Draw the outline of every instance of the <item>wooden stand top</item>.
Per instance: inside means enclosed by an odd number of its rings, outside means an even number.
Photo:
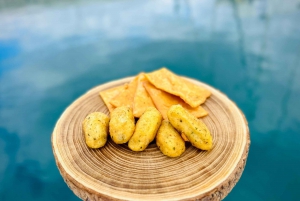
[[[163,155],[154,143],[150,144],[144,152],[133,152],[125,145],[117,145],[109,138],[105,146],[99,149],[89,149],[85,143],[82,127],[82,121],[89,113],[99,111],[109,114],[108,110],[99,95],[100,91],[123,84],[130,81],[133,77],[129,77],[101,85],[92,89],[73,102],[63,113],[57,122],[52,135],[52,146],[57,166],[66,183],[77,196],[84,200],[211,200],[222,200],[232,189],[239,179],[244,169],[248,154],[250,143],[248,124],[242,112],[227,96],[207,84],[188,78],[187,79],[198,85],[208,88],[213,93],[202,106],[209,112],[208,116],[201,118],[210,130],[213,138],[213,148],[209,151],[203,151],[196,148],[187,143],[186,151],[178,158],[170,158]]]

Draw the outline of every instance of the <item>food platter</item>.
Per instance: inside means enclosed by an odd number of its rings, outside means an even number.
[[[210,130],[213,138],[213,148],[209,151],[202,151],[186,143],[186,151],[179,157],[173,159],[163,155],[153,142],[143,152],[133,152],[125,145],[117,145],[110,138],[105,146],[99,149],[91,149],[86,146],[82,129],[82,122],[89,113],[98,111],[109,114],[107,107],[99,96],[99,92],[129,82],[134,77],[128,77],[94,87],[72,103],[63,113],[56,124],[51,138],[53,151],[58,169],[70,189],[80,198],[84,200],[201,200],[221,200],[231,191],[240,178],[246,164],[250,143],[250,136],[247,121],[240,109],[225,94],[206,84],[190,78],[184,78],[210,90],[212,94],[202,106],[210,115],[201,118]]]

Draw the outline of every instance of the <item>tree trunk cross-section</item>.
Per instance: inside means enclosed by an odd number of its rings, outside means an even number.
[[[186,143],[186,151],[179,157],[173,159],[163,155],[154,143],[150,144],[144,152],[133,152],[125,145],[117,145],[109,138],[105,146],[99,149],[91,149],[86,146],[82,129],[82,121],[89,113],[98,111],[109,114],[108,110],[99,95],[100,91],[123,84],[130,81],[132,76],[95,87],[76,100],[66,109],[57,122],[52,135],[52,146],[57,166],[67,185],[81,200],[200,200],[207,201],[224,199],[240,179],[246,163],[250,144],[250,136],[247,122],[243,114],[239,109],[227,96],[210,86],[189,78],[185,78],[196,84],[207,88],[213,93],[202,106],[209,112],[208,116],[201,118],[210,130],[213,138],[213,148],[209,151],[202,151]]]

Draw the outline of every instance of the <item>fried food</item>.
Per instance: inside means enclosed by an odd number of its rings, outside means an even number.
[[[85,138],[86,143],[88,147],[93,148],[98,148],[102,147],[106,144],[108,132],[109,118],[106,114],[99,112],[94,112],[90,114],[84,119],[84,120],[82,124],[83,131]]]
[[[206,99],[211,95],[210,91],[204,88],[194,84],[191,82],[187,81],[187,80],[176,75],[167,69],[166,68],[162,68],[158,70],[150,73],[146,74],[147,79],[157,88],[179,97],[192,107],[194,108],[205,102]]]
[[[137,122],[135,131],[128,143],[128,146],[131,150],[136,151],[143,151],[149,144],[149,143],[153,141],[155,137],[162,120],[162,117],[160,113],[157,109],[153,107],[150,107],[146,109],[146,110]]]
[[[156,107],[161,113],[164,119],[167,119],[167,112],[172,105],[180,104],[192,114],[197,117],[202,117],[207,115],[208,113],[203,107],[199,106],[195,108],[193,108],[183,101],[180,97],[176,96],[173,95],[157,88],[149,82],[144,82],[144,86],[150,95]]]
[[[127,105],[133,107],[133,103],[134,97],[138,83],[138,76],[136,76],[129,84],[125,84],[124,90],[116,96],[110,101],[110,105],[111,104],[115,107],[125,106]]]
[[[134,151],[143,151],[155,137],[157,133],[157,144],[164,155],[172,157],[179,156],[185,149],[181,142],[190,141],[192,145],[203,150],[208,150],[212,148],[212,138],[208,129],[202,121],[197,119],[209,114],[201,105],[212,93],[205,88],[197,85],[190,81],[177,75],[165,68],[160,69],[149,73],[141,73],[132,79],[129,83],[100,92],[100,95],[111,114],[111,119],[109,125],[110,136],[115,143],[120,144],[128,142],[128,147]],[[162,119],[169,120],[168,125],[165,120],[158,134],[157,132],[161,123]],[[135,123],[135,118],[139,118],[136,124]]]
[[[102,98],[108,109],[110,113],[115,109],[115,106],[114,106],[109,102],[122,91],[123,91],[126,86],[124,85],[120,86],[119,86],[105,90],[100,92],[99,94],[101,98]]]
[[[183,139],[181,138],[179,134],[175,129],[170,123],[169,121],[165,120],[163,120],[159,129],[156,136],[156,143],[161,152],[165,155],[171,157],[177,157],[181,155],[185,150],[185,143]]]
[[[117,107],[111,114],[111,116],[109,124],[109,132],[112,139],[116,144],[120,144],[127,143],[133,134],[133,133],[135,129],[135,119],[133,115],[132,108],[129,106],[120,106],[122,107]]]
[[[154,103],[153,103],[151,98],[145,88],[143,84],[146,80],[144,73],[140,73],[138,77],[138,82],[136,90],[134,97],[133,104],[133,112],[134,116],[138,118],[139,117],[143,114],[148,107],[155,107]]]
[[[167,114],[170,122],[173,126],[174,128],[180,132],[184,133],[193,146],[203,150],[210,150],[212,147],[212,137],[209,130],[205,124],[199,119],[198,119],[193,115],[191,114],[180,105],[175,105],[171,106]]]

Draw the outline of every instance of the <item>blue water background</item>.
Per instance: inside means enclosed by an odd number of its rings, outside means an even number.
[[[246,167],[241,179],[225,200],[230,201],[260,201],[299,200],[300,178],[300,26],[300,0],[279,1],[261,0],[164,0],[60,1],[16,1],[0,0],[0,200],[6,201],[23,200],[79,200],[67,186],[59,173],[53,156],[50,139],[55,123],[66,107],[82,94],[94,86],[113,80],[134,75],[141,71],[149,72],[164,66],[178,74],[197,79],[219,89],[235,102],[244,113],[248,121],[251,135],[251,145]]]

